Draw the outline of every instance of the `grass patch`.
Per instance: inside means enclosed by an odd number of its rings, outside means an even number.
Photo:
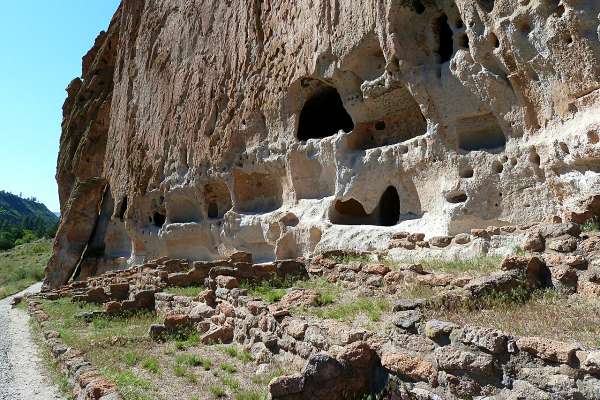
[[[220,386],[214,385],[213,385],[209,387],[209,392],[214,396],[218,398],[227,396],[226,395],[226,392],[224,388]]]
[[[559,293],[554,290],[548,289],[535,291],[529,298],[523,298],[518,292],[500,297],[493,296],[483,299],[483,307],[460,307],[452,310],[436,309],[428,309],[426,313],[428,319],[439,319],[452,321],[461,325],[466,324],[495,328],[518,336],[540,336],[567,342],[579,342],[587,346],[595,348],[599,346],[598,339],[600,335],[600,303],[581,297],[574,297]]]
[[[222,379],[222,383],[229,388],[234,391],[235,391],[239,390],[240,386],[240,381],[235,378],[231,376],[224,376]]]
[[[160,369],[159,362],[157,358],[153,357],[146,357],[142,362],[142,368],[143,368],[148,371],[155,374],[159,373]]]
[[[380,322],[383,314],[391,310],[391,304],[386,298],[374,298],[360,297],[349,302],[335,304],[321,308],[307,308],[299,309],[300,313],[312,315],[322,319],[331,319],[349,322],[354,320],[360,315],[366,315],[371,322]]]
[[[293,285],[294,281],[293,276],[285,279],[277,278],[262,281],[258,283],[247,280],[242,280],[240,283],[240,288],[247,290],[250,296],[259,298],[266,303],[271,304],[280,300],[287,293],[286,289]]]
[[[237,392],[234,396],[234,400],[266,400],[268,397],[266,391],[262,391],[257,389],[252,389],[248,390],[244,390]]]
[[[326,279],[321,277],[313,278],[312,279],[297,281],[294,286],[301,288],[314,290],[318,293],[319,297],[317,301],[319,306],[325,306],[334,303],[338,299],[340,295],[342,290],[339,286],[334,283],[330,282]]]
[[[249,351],[241,350],[238,346],[234,345],[220,345],[216,347],[218,350],[232,358],[239,360],[245,364],[249,362],[254,361],[252,355]]]
[[[231,363],[227,362],[225,362],[221,364],[220,368],[225,372],[231,374],[233,374],[237,372],[237,367]]]
[[[134,372],[131,367],[140,364],[143,370],[153,375],[159,372],[158,360],[148,356],[140,359],[139,354],[144,354],[147,347],[147,330],[150,325],[160,320],[155,314],[148,312],[141,312],[125,316],[107,317],[101,317],[88,324],[83,320],[75,317],[79,312],[98,310],[97,306],[86,304],[73,303],[71,299],[65,298],[54,301],[42,301],[42,306],[49,316],[48,328],[59,332],[65,345],[85,352],[90,361],[102,374],[106,378],[113,381],[117,385],[125,400],[144,400],[156,398],[149,393],[157,391],[155,385],[148,379]]]
[[[418,261],[426,271],[441,272],[457,274],[491,273],[490,272],[498,271],[503,257],[489,256],[485,256],[483,257],[477,257],[469,259],[456,259],[452,260],[432,259],[426,259]]]
[[[166,293],[172,294],[176,296],[194,297],[197,297],[200,293],[204,291],[205,289],[204,287],[196,286],[192,286],[188,287],[170,287],[166,289],[165,290]]]
[[[582,232],[596,232],[600,231],[600,219],[597,217],[592,217],[585,221],[580,227]]]
[[[52,241],[49,239],[44,239],[21,245],[6,251],[0,251],[0,299],[4,298],[21,291],[25,289],[34,283],[41,281],[44,277],[44,269],[50,258],[52,251]]]

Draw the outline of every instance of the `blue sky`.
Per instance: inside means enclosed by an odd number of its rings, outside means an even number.
[[[108,27],[111,18],[118,6],[119,0],[18,0],[3,2],[0,28],[0,190],[6,190],[29,197],[35,196],[53,211],[59,210],[57,186],[54,178],[60,133],[61,109],[66,95],[65,88],[74,77],[81,75],[81,58],[91,47],[97,34]]]

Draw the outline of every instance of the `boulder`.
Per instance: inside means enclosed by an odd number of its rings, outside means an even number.
[[[401,353],[389,353],[387,352],[382,354],[381,361],[382,366],[392,374],[418,382],[421,381],[435,384],[437,377],[437,371],[433,364],[420,358]]]
[[[540,337],[522,337],[516,340],[517,347],[521,350],[524,351],[544,360],[552,362],[567,364],[571,363],[575,354],[579,347],[574,344],[561,342]]]

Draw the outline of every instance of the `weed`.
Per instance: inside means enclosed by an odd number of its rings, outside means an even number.
[[[257,390],[258,389],[252,389],[248,390],[245,390],[237,392],[234,396],[234,400],[265,400],[269,397],[268,396],[265,392]]]
[[[218,397],[224,397],[226,396],[226,392],[224,388],[220,386],[214,385],[213,385],[209,387],[209,391],[213,396]]]
[[[183,377],[186,375],[187,371],[187,366],[184,364],[176,363],[173,367],[173,371],[176,377]]]
[[[233,364],[226,362],[225,362],[221,364],[221,369],[227,373],[232,374],[236,373],[237,372],[237,368]]]
[[[600,231],[600,218],[596,217],[594,217],[587,219],[580,227],[582,232],[596,232]]]
[[[143,360],[141,366],[146,370],[152,373],[156,374],[160,371],[159,362],[155,357],[147,357],[147,358]]]
[[[222,383],[226,386],[235,391],[239,389],[240,387],[240,383],[238,380],[231,376],[224,376],[222,379]]]
[[[219,345],[217,349],[232,358],[237,359],[241,361],[245,364],[253,360],[252,354],[245,350],[241,350],[235,345],[227,345],[229,346]]]
[[[425,270],[430,271],[442,272],[458,274],[488,273],[499,270],[499,268],[502,258],[493,256],[484,256],[468,259],[456,259],[452,260],[434,259],[430,259],[420,260],[419,262]]]
[[[351,302],[336,304],[328,307],[320,308],[300,309],[301,313],[307,313],[323,319],[333,319],[341,321],[353,321],[358,315],[363,314],[367,316],[371,321],[376,322],[380,321],[383,313],[387,312],[392,308],[388,300],[383,298],[371,298],[361,297]]]

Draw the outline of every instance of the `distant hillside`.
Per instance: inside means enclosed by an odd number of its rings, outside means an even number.
[[[39,202],[34,198],[26,199],[8,192],[0,191],[0,250],[8,249],[21,244],[30,242],[39,238],[48,237],[53,237],[56,231],[59,218],[53,213],[43,204]]]
[[[4,191],[0,191],[0,226],[15,225],[24,225],[28,220],[35,219],[39,219],[49,226],[58,222],[58,217],[47,208],[44,204],[37,202],[35,198],[30,199],[26,199]]]

